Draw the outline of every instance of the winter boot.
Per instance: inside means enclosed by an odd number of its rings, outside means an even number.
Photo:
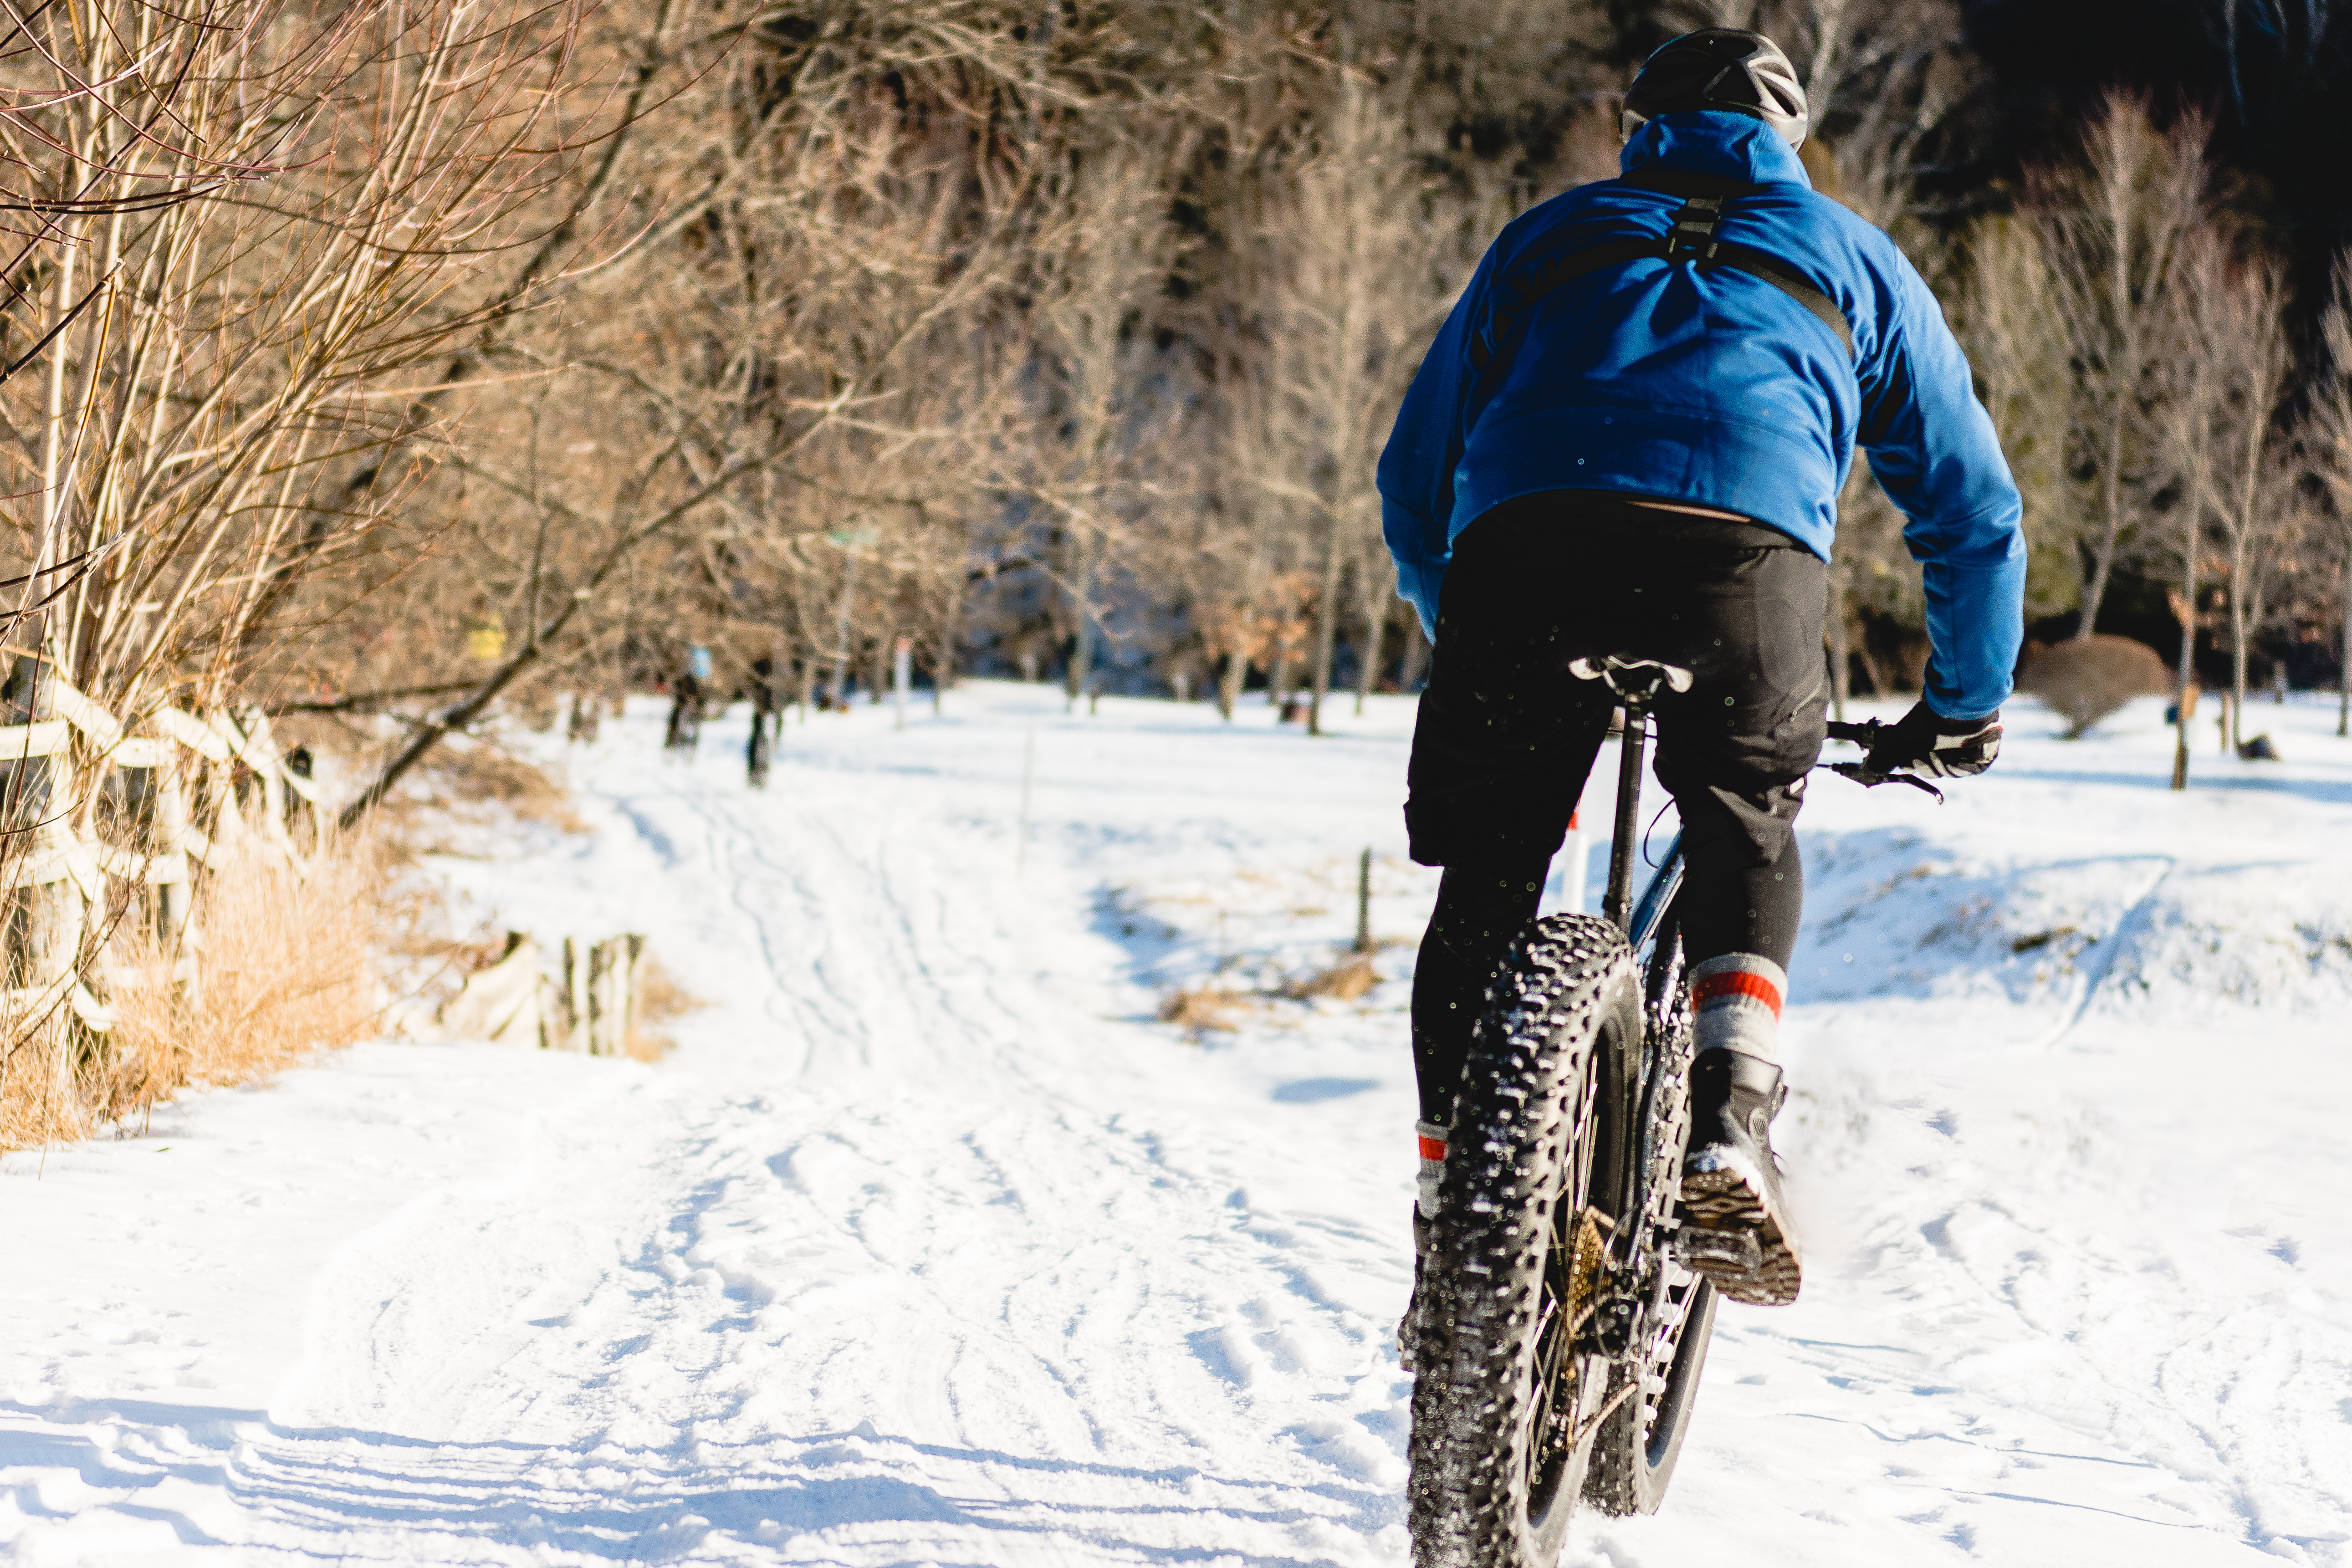
[[[1417,1181],[1417,1196],[1412,1218],[1415,1252],[1412,1292],[1397,1332],[1401,1369],[1413,1372],[1418,1346],[1418,1313],[1424,1264],[1432,1244],[1433,1218],[1438,1208],[1449,1128],[1424,1122],[1416,1123],[1420,1167]]]
[[[1734,954],[1703,963],[1692,971],[1696,1053],[1690,1073],[1692,1129],[1683,1173],[1676,1255],[1730,1300],[1752,1304],[1785,1304],[1795,1300],[1801,1286],[1801,1254],[1769,1139],[1769,1124],[1787,1097],[1781,1071],[1772,1059],[1784,978],[1777,963],[1752,954]]]

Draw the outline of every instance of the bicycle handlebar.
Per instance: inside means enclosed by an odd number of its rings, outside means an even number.
[[[1945,801],[1941,791],[1927,780],[1910,773],[1900,771],[1881,772],[1871,768],[1866,760],[1862,763],[1837,763],[1823,764],[1831,771],[1859,783],[1867,788],[1891,783],[1901,783],[1931,795],[1940,805]],[[1867,748],[1874,744],[1883,725],[1875,719],[1860,723],[1830,722],[1826,727],[1828,739],[1851,742]]]

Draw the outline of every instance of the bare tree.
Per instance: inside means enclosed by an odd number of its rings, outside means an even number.
[[[562,333],[510,346],[509,358],[567,389],[551,404],[551,440],[572,458],[555,473],[532,468],[516,440],[480,442],[447,464],[483,494],[504,497],[508,537],[553,542],[507,552],[529,563],[515,594],[530,609],[521,637],[463,700],[420,721],[344,813],[355,822],[445,735],[475,721],[520,680],[596,652],[639,595],[614,592],[632,580],[675,602],[701,627],[734,616],[742,565],[821,574],[810,590],[829,613],[806,614],[804,593],[768,589],[767,603],[791,602],[808,660],[832,664],[836,681],[868,651],[882,659],[903,613],[904,570],[939,542],[925,512],[938,487],[905,483],[909,470],[955,440],[921,422],[928,375],[964,350],[1020,274],[1054,138],[1009,132],[1037,124],[1033,51],[980,47],[941,56],[919,18],[890,16],[888,30],[806,49],[791,60],[794,91],[772,92],[779,59],[732,51],[694,78],[704,97],[635,144],[638,181],[625,189],[645,233],[625,257],[574,289],[575,316]],[[685,37],[665,54],[689,66],[730,41],[699,23],[675,22]],[[937,113],[908,113],[910,95]]]
[[[1265,240],[1276,253],[1273,353],[1296,447],[1281,470],[1264,476],[1266,486],[1312,520],[1317,583],[1307,718],[1309,734],[1321,734],[1346,570],[1380,549],[1380,504],[1373,476],[1378,453],[1421,350],[1448,300],[1436,262],[1451,240],[1455,220],[1412,161],[1407,123],[1396,93],[1369,80],[1342,47],[1334,110],[1318,132]]]
[[[9,203],[32,216],[1,312],[16,375],[0,384],[0,457],[27,508],[0,519],[0,546],[25,588],[10,692],[19,719],[80,713],[86,739],[63,753],[7,768],[10,803],[44,838],[176,851],[189,830],[236,831],[234,785],[163,760],[137,789],[112,778],[120,748],[90,737],[146,726],[163,707],[222,710],[264,666],[293,619],[333,612],[301,601],[306,584],[371,545],[442,429],[394,414],[439,373],[447,345],[477,337],[495,309],[494,262],[545,226],[544,204],[596,136],[552,108],[577,58],[583,6],[362,4],[325,10],[268,4],[110,8],[66,0],[24,17],[5,55],[15,105],[0,117],[0,153],[21,183]],[[89,914],[71,880],[44,885],[34,921],[45,995],[93,976],[116,917],[145,894]],[[189,930],[191,880],[161,884],[152,903],[162,934],[176,942]],[[10,1019],[10,1051],[37,1035],[79,1048],[43,1016]],[[333,474],[362,455],[375,477],[356,493]],[[70,1100],[77,1076],[62,1055],[51,1088]]]
[[[1183,150],[1116,134],[1080,153],[1068,188],[1053,193],[1062,220],[1040,247],[1034,320],[1043,363],[1053,377],[1037,416],[1056,437],[1035,444],[1027,496],[1045,511],[1059,585],[1067,601],[1072,650],[1067,668],[1068,698],[1073,704],[1089,689],[1102,633],[1102,580],[1127,511],[1135,504],[1140,465],[1150,457],[1154,426],[1150,325],[1141,313],[1162,292],[1171,267],[1176,235],[1165,216],[1171,170]]]
[[[2242,719],[2252,638],[2262,627],[2281,573],[2289,566],[2287,540],[2300,514],[2289,502],[2290,476],[2277,440],[2277,420],[2286,394],[2292,361],[2284,318],[2286,285],[2281,265],[2267,257],[2229,258],[2218,238],[2200,235],[2180,279],[2182,310],[2195,330],[2184,349],[2210,365],[2215,383],[2213,458],[2203,470],[2208,508],[2224,547],[2232,658],[2231,743],[2242,744]]]
[[[2083,592],[2077,637],[2092,636],[2117,562],[2141,518],[2153,457],[2148,447],[2150,379],[2164,368],[2168,297],[2185,241],[2206,212],[2208,126],[2194,115],[2184,115],[2168,134],[2157,131],[2145,98],[2119,92],[2110,97],[2086,129],[2082,159],[2041,176],[2034,191],[2051,269],[2058,287],[2055,318],[2070,334],[2074,362],[2076,468],[2091,476],[2095,495],[2084,539],[2092,568]]]
[[[2339,737],[2352,732],[2352,256],[2339,256],[2334,269],[2333,293],[2322,321],[2322,338],[2327,356],[2325,369],[2312,393],[2307,435],[2319,472],[2333,496],[2334,509],[2328,521],[2340,576],[2339,628]]]
[[[2190,316],[2202,294],[2192,287],[2182,290],[2168,318],[2168,336],[2179,351],[2165,355],[2158,406],[2158,429],[2172,463],[2166,476],[2173,496],[2168,551],[2175,559],[2179,585],[2172,596],[2182,636],[2176,667],[2175,753],[2171,788],[2182,791],[2189,783],[2190,698],[2196,684],[2195,652],[2200,620],[2200,567],[2209,550],[2206,523],[2216,491],[2214,467],[2216,420],[2224,395],[2221,381],[2210,361],[2196,347]],[[2201,281],[2219,274],[2218,242],[2208,233],[2190,237],[2182,268],[2183,278]]]
[[[1974,224],[1964,237],[1966,268],[1955,323],[1982,384],[1982,395],[2022,499],[2029,551],[2027,615],[2053,615],[2079,605],[2082,590],[2074,484],[2070,471],[2070,419],[2075,402],[2074,345],[2040,227],[2031,217],[1998,214]]]

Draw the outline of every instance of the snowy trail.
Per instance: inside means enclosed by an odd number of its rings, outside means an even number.
[[[593,835],[447,868],[451,879],[541,939],[642,930],[705,1010],[657,1068],[456,1045],[366,1047],[261,1091],[194,1097],[139,1137],[0,1165],[15,1261],[1,1292],[0,1558],[12,1563],[1401,1563],[1405,1393],[1389,1340],[1405,1289],[1411,1084],[1402,1040],[1407,946],[1362,1005],[1267,1003],[1201,1044],[1152,1019],[1160,990],[1255,954],[1293,971],[1347,929],[1354,849],[1382,854],[1381,929],[1414,934],[1434,879],[1402,864],[1395,801],[1410,706],[1392,702],[1328,743],[1143,702],[1067,718],[1043,690],[979,687],[898,733],[880,711],[792,729],[770,794],[747,794],[719,724],[693,767],[665,766],[642,710],[572,772]],[[1790,1021],[1790,1150],[1815,1244],[1805,1301],[1785,1313],[1726,1312],[1675,1494],[1657,1520],[1579,1521],[1566,1562],[1633,1568],[1737,1552],[1753,1563],[2352,1563],[2352,1225],[2305,1173],[2339,1120],[2352,963],[2352,750],[2292,708],[2292,766],[2177,801],[2144,785],[2162,733],[2146,721],[2073,748],[2022,734],[1997,775],[1943,812],[1825,788],[1806,817],[1814,889]],[[1035,732],[1039,784],[1026,876],[1013,877],[1022,752]]]

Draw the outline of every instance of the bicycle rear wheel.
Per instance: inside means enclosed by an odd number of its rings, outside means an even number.
[[[1639,1059],[1643,1024],[1641,980],[1632,953],[1614,925],[1587,916],[1558,916],[1538,922],[1517,941],[1489,996],[1457,1098],[1441,1205],[1416,1300],[1417,1371],[1412,1403],[1409,1521],[1417,1568],[1554,1568],[1615,1378],[1588,1331],[1602,1283],[1603,1255],[1620,1222],[1630,1169],[1628,1064]]]

